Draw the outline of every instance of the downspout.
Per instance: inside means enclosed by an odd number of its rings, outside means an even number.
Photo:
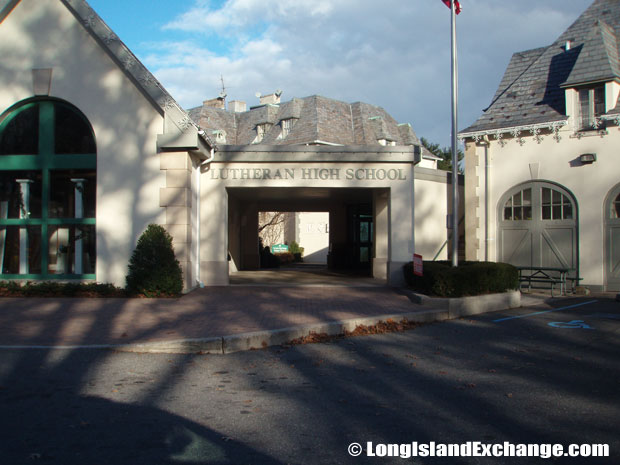
[[[490,229],[489,213],[490,211],[490,197],[489,192],[491,168],[489,157],[489,145],[490,147],[488,136],[484,136],[484,141],[480,144],[484,146],[485,166],[485,180],[484,184],[485,202],[484,209],[485,207],[485,261],[489,261],[489,257],[490,253],[489,247],[490,237],[489,239]]]
[[[204,284],[201,280],[200,254],[201,234],[200,236],[201,214],[201,176],[202,168],[213,162],[215,149],[211,146],[210,150],[209,157],[198,164],[196,171],[196,189],[197,193],[196,204],[196,258],[195,271],[196,283],[200,288],[204,288]],[[206,133],[202,130],[199,130],[199,135],[203,136]]]

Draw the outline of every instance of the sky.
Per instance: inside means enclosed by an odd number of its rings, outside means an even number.
[[[451,128],[450,39],[450,10],[439,0],[296,0],[291,2],[267,0],[89,0],[89,4],[159,80],[175,99],[186,109],[200,106],[204,100],[218,97],[224,86],[228,101],[242,100],[250,106],[258,104],[257,92],[266,95],[281,89],[283,101],[317,94],[350,103],[361,101],[382,107],[400,123],[410,123],[418,136],[449,147]],[[590,0],[461,0],[462,12],[457,18],[457,34],[459,70],[459,131],[471,125],[489,104],[513,53],[551,44],[591,4]]]

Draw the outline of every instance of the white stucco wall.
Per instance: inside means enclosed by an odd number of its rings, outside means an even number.
[[[613,125],[608,127],[607,134],[602,136],[594,132],[577,139],[569,125],[560,133],[561,141],[557,141],[550,135],[544,135],[539,144],[531,137],[524,137],[525,144],[521,145],[514,138],[503,136],[507,143],[503,146],[491,136],[488,149],[488,172],[489,232],[485,235],[485,147],[481,145],[474,146],[471,140],[467,145],[467,182],[468,207],[467,214],[471,216],[468,222],[468,252],[475,253],[475,257],[468,258],[483,260],[485,240],[489,242],[489,260],[495,260],[497,256],[497,217],[500,199],[504,193],[516,185],[533,180],[550,181],[561,185],[575,196],[578,206],[579,251],[581,276],[585,285],[604,286],[604,202],[611,189],[620,182],[620,131]],[[595,153],[598,161],[589,165],[579,163],[579,156],[585,153]]]
[[[160,160],[157,154],[156,135],[163,132],[163,117],[119,68],[65,6],[59,0],[22,0],[0,26],[0,113],[22,100],[33,97],[32,68],[49,68],[53,70],[50,96],[66,100],[84,113],[94,129],[97,147],[97,260],[96,277],[98,281],[124,285],[128,259],[132,252],[138,237],[149,223],[165,223],[165,211],[159,206],[159,189],[165,186],[165,173],[160,170]]]
[[[446,217],[451,211],[448,200],[451,195],[451,186],[448,182],[447,173],[443,171],[424,171],[424,176],[421,168],[416,167],[415,196],[415,243],[416,253],[423,256],[423,260],[447,260],[449,249],[448,243],[449,231],[446,227]]]
[[[390,246],[386,256],[379,257],[384,261],[390,281],[394,283],[402,281],[402,266],[411,259],[413,251],[413,193],[412,184],[413,168],[412,164],[394,163],[366,163],[362,164],[348,163],[296,163],[283,161],[282,163],[211,163],[209,171],[203,174],[202,185],[201,218],[210,218],[201,229],[201,274],[210,278],[204,280],[206,285],[227,284],[228,276],[227,252],[228,248],[228,194],[225,188],[288,188],[293,187],[324,188],[364,188],[389,189],[389,211],[387,217]],[[374,170],[390,171],[396,175],[396,179],[358,179],[358,170]],[[250,170],[250,178],[241,178],[241,170]],[[314,173],[324,173],[329,177],[325,179],[314,177]],[[264,170],[270,170],[271,179],[267,179],[263,176]],[[226,179],[222,179],[221,169],[227,170],[228,175]],[[285,169],[290,169],[294,176],[285,176]],[[312,175],[304,177],[301,170],[308,170]],[[279,169],[283,178],[276,178],[274,174]],[[240,213],[240,221],[244,228],[244,214]],[[237,173],[234,180],[232,173]]]
[[[329,243],[329,212],[301,212],[297,215],[298,231],[297,243],[304,248],[304,262],[311,263],[327,263],[327,258]]]

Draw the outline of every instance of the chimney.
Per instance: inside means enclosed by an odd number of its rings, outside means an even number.
[[[203,106],[216,108],[221,109],[225,109],[225,97],[219,96],[219,97],[212,99],[203,101]]]
[[[277,90],[275,93],[263,96],[259,94],[256,95],[258,96],[260,101],[260,105],[271,104],[279,104],[280,102],[280,98],[282,94],[282,90]]]
[[[235,113],[244,112],[247,110],[246,103],[242,101],[230,101],[228,105],[228,110]]]

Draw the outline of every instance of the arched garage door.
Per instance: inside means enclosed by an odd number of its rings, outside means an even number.
[[[605,205],[606,231],[606,290],[620,291],[620,184],[611,191]]]
[[[536,181],[517,186],[506,193],[500,200],[498,216],[498,261],[509,263],[518,266],[547,267],[566,267],[576,269],[571,275],[578,275],[577,228],[577,206],[573,196],[559,185],[547,182]]]

